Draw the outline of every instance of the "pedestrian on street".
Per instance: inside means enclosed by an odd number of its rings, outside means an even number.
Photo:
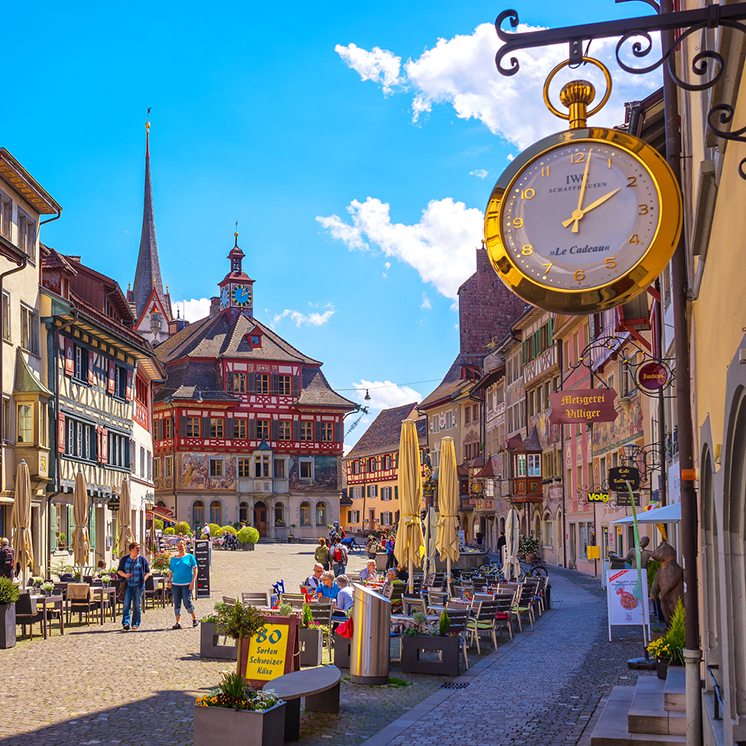
[[[392,568],[396,568],[397,563],[396,559],[394,555],[394,549],[395,543],[393,538],[387,538],[385,545],[385,549],[387,557],[386,569]]]
[[[122,626],[123,631],[138,630],[141,622],[142,598],[146,580],[151,574],[148,562],[140,553],[140,544],[132,541],[129,545],[129,554],[125,555],[120,559],[117,574],[127,581],[123,606]]]
[[[497,543],[498,562],[498,566],[502,567],[503,561],[503,549],[506,545],[506,541],[505,532],[501,530]]]
[[[5,536],[0,541],[0,577],[13,578],[14,553],[9,541]]]
[[[334,574],[336,576],[345,574],[348,557],[347,549],[341,542],[340,538],[337,538],[331,550]]]
[[[175,623],[171,629],[181,629],[180,619],[182,602],[192,618],[192,626],[197,627],[198,622],[192,600],[191,594],[194,589],[198,572],[197,562],[194,555],[186,552],[186,544],[183,540],[177,544],[177,554],[171,558],[169,565],[169,582],[171,583],[175,617]]]
[[[329,548],[327,545],[326,539],[322,537],[319,540],[319,545],[316,547],[314,555],[315,562],[320,563],[325,571],[329,570],[330,554]]]

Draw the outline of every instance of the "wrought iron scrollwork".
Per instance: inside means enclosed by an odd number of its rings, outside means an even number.
[[[689,37],[710,28],[728,28],[746,35],[746,2],[723,5],[716,3],[697,9],[600,23],[537,31],[519,32],[506,30],[505,23],[515,30],[521,24],[517,11],[511,9],[500,12],[495,23],[497,36],[503,43],[495,56],[497,71],[506,76],[516,75],[521,66],[515,54],[518,50],[564,43],[569,45],[569,60],[572,65],[578,64],[583,56],[584,44],[595,39],[619,37],[615,51],[616,62],[623,71],[632,74],[648,74],[665,64],[675,84],[685,90],[695,92],[710,89],[719,81],[725,71],[726,61],[719,51],[708,49],[700,49],[690,60],[691,80],[685,80],[676,70],[676,55]],[[715,136],[725,140],[746,142],[746,126],[738,128],[733,126],[734,108],[726,103],[712,105],[707,116],[708,127]],[[651,34],[664,30],[676,30],[681,32],[672,47],[660,51],[660,56],[645,64],[657,48]],[[739,176],[746,179],[746,157],[738,165]],[[655,8],[655,3],[649,0],[641,0]],[[634,65],[630,56],[644,64]]]

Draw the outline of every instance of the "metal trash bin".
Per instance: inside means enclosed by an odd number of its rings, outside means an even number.
[[[391,605],[390,600],[378,593],[362,585],[354,584],[354,601],[352,613],[353,625],[353,634],[350,651],[350,680],[357,684],[379,685],[388,683],[390,646],[390,627]]]

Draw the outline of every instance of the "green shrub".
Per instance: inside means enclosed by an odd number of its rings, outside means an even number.
[[[221,526],[222,535],[229,534],[229,533],[235,536],[237,534],[237,530],[231,525],[226,525],[222,527]]]
[[[150,564],[152,570],[162,572],[169,571],[171,555],[166,552],[159,553],[154,556]]]
[[[223,535],[223,530],[218,524],[214,523],[209,523],[208,525],[210,530],[210,534],[211,538],[219,538]]]
[[[309,604],[304,603],[302,611],[301,622],[301,626],[305,628],[310,627],[313,621],[313,616]]]
[[[237,533],[237,538],[240,544],[254,544],[260,539],[258,530],[249,526],[241,528]]]
[[[237,647],[240,651],[241,640],[246,637],[252,637],[265,627],[265,619],[262,613],[254,607],[244,605],[238,601],[234,605],[222,604],[216,605],[217,623],[223,633],[237,641]],[[237,657],[237,673],[241,673],[240,667],[241,657],[240,653]]]
[[[161,532],[164,528],[164,524],[163,520],[159,519],[155,519],[154,522],[154,526],[155,530],[161,530]]]
[[[685,645],[685,628],[686,624],[685,613],[685,608],[680,597],[678,601],[670,621],[670,626],[665,636],[666,641],[668,644],[671,663],[675,665],[684,665],[684,660],[683,653]]]
[[[0,605],[15,603],[20,598],[20,590],[10,578],[0,577]]]
[[[439,620],[439,636],[446,636],[450,629],[451,625],[450,620],[445,610],[443,610],[440,615]]]
[[[527,535],[521,536],[519,540],[519,550],[525,554],[538,554],[539,550],[539,542],[536,536],[532,533]]]
[[[59,533],[58,538],[58,543],[63,544],[66,542],[66,534],[64,533]]]
[[[191,528],[188,522],[184,521],[178,521],[174,527],[177,534],[191,535],[192,533]]]
[[[164,535],[175,535],[176,533],[175,528],[173,527],[169,527],[165,529],[164,530]]]

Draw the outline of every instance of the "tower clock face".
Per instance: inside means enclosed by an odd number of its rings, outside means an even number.
[[[485,218],[485,243],[496,271],[518,295],[540,307],[559,312],[584,313],[616,305],[645,290],[669,260],[678,239],[681,223],[680,195],[672,173],[659,154],[637,138],[610,130],[583,130],[586,137],[574,137],[576,130],[553,137],[558,142],[543,148],[544,141],[520,156],[520,163],[512,164],[492,191]],[[588,133],[599,135],[609,133],[609,137],[587,137]]]
[[[221,295],[220,297],[221,307],[225,308],[229,305],[230,295],[228,286],[221,287]]]
[[[231,299],[234,305],[240,307],[248,306],[251,303],[252,297],[251,287],[244,285],[236,285],[232,287],[231,295]]]

